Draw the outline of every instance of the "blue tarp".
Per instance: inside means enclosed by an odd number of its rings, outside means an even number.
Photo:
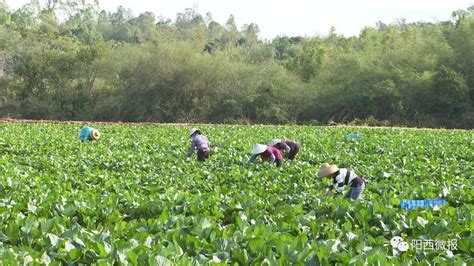
[[[419,207],[421,208],[426,207],[433,207],[436,205],[444,205],[446,204],[446,200],[444,199],[438,199],[434,200],[401,200],[401,209],[408,209],[410,210]]]

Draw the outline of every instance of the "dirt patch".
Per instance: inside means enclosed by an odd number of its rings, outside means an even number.
[[[92,124],[115,125],[162,125],[179,126],[212,125],[224,125],[226,124],[214,123],[213,124],[207,123],[168,123],[146,122],[124,122],[118,121],[114,122],[96,121],[76,121],[72,120],[68,121],[54,120],[42,120],[22,119],[4,118],[0,118],[0,123],[36,123],[59,124],[76,124],[81,125]],[[464,131],[467,129],[455,129],[433,128],[427,128],[405,127],[395,127],[373,126],[355,126],[339,124],[329,127],[339,128],[362,128],[385,129],[394,129],[417,130],[460,130]],[[273,127],[282,125],[255,124],[247,124],[250,125],[269,126]],[[329,126],[320,126],[323,127],[327,127]],[[291,125],[294,126],[299,126],[297,125]]]
[[[123,122],[119,121],[115,122],[95,121],[78,121],[70,120],[66,121],[58,120],[42,120],[22,119],[0,118],[0,123],[34,123],[57,124],[77,124],[82,125],[89,124],[93,124],[116,125],[184,125],[204,125],[206,124],[192,123],[167,123],[145,122]]]

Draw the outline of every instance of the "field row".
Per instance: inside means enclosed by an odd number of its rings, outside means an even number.
[[[202,126],[201,130],[211,139],[213,150],[210,160],[202,163],[184,158],[189,145],[188,126],[94,125],[103,134],[99,141],[81,143],[78,138],[79,125],[27,124],[0,124],[0,249],[4,264],[21,264],[29,261],[43,264],[86,263],[153,265],[180,264],[262,264],[273,265],[296,264],[372,264],[443,263],[459,265],[472,259],[474,250],[473,161],[473,131],[416,131],[395,129],[339,128],[295,126]],[[341,167],[347,167],[367,177],[368,182],[362,201],[351,202],[338,196],[327,196],[324,191],[331,181],[315,178],[321,162],[334,163]],[[282,168],[260,163],[246,164],[255,143],[265,143],[274,138],[290,138],[302,144],[296,161],[284,161]],[[400,236],[409,243],[422,239],[443,241],[456,240],[456,250],[420,250],[411,245],[406,252],[398,252],[391,247],[390,238]],[[446,198],[446,206],[408,211],[400,209],[400,199],[433,199]],[[351,141],[345,136],[354,132],[365,138]]]

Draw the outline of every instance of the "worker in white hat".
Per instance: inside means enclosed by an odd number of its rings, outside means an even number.
[[[191,138],[191,145],[186,156],[189,157],[192,155],[195,150],[197,150],[197,159],[200,161],[205,161],[205,159],[209,158],[211,150],[210,146],[210,142],[206,136],[202,135],[200,130],[196,128],[192,128],[189,133],[189,137]]]
[[[96,140],[100,139],[101,134],[100,133],[97,129],[87,126],[85,126],[81,128],[80,133],[80,140],[84,142],[85,141],[89,141]]]
[[[278,149],[282,152],[286,151],[287,158],[290,160],[294,160],[296,155],[299,151],[299,144],[296,142],[291,140],[279,139],[273,139],[269,144],[269,145]]]
[[[333,179],[333,184],[327,188],[326,188],[325,192],[328,193],[335,188],[338,193],[343,193],[343,187],[348,184],[351,188],[346,197],[356,200],[360,198],[363,191],[365,187],[365,181],[363,176],[358,176],[352,171],[348,169],[344,168],[339,168],[335,165],[331,165],[327,163],[323,163],[320,167],[318,174],[319,179],[323,177]]]
[[[275,163],[278,167],[281,166],[283,157],[282,153],[277,149],[273,147],[261,144],[256,144],[253,149],[252,154],[253,155],[249,158],[248,163],[252,163],[259,155],[261,157],[263,161],[268,161],[271,163]]]

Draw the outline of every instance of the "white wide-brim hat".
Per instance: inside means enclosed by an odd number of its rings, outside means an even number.
[[[92,140],[96,140],[100,139],[101,134],[100,133],[97,129],[93,129],[90,134],[90,136]]]
[[[273,139],[269,144],[269,146],[273,146],[272,147],[281,142],[281,139]]]
[[[196,128],[192,128],[189,133],[189,137],[190,137],[197,131],[198,131],[200,130]]]
[[[267,150],[267,145],[260,144],[256,144],[253,149],[252,153],[253,155],[258,154],[265,152],[266,148]]]
[[[325,177],[330,175],[333,174],[339,170],[339,168],[335,165],[331,165],[327,163],[322,163],[318,172],[318,177]]]

